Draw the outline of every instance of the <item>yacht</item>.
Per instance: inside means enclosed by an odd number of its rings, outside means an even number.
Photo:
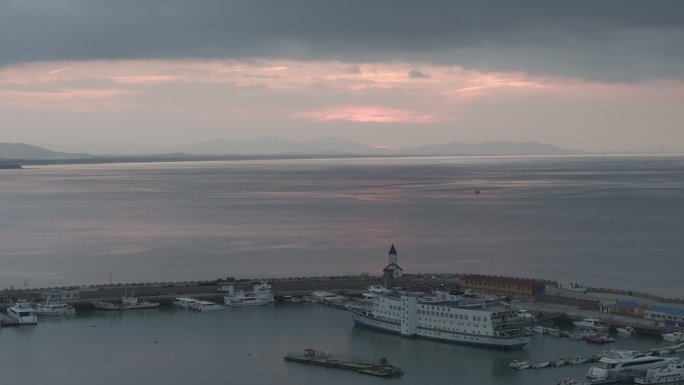
[[[680,361],[675,363],[671,363],[665,367],[654,369],[649,369],[644,377],[635,377],[634,382],[636,384],[660,384],[684,381],[684,366]]]
[[[434,295],[428,296],[411,293],[396,293],[381,295],[374,300],[371,308],[351,305],[346,306],[351,313],[356,325],[409,337],[416,337],[453,343],[510,349],[522,348],[528,344],[531,339],[531,334],[525,331],[525,322],[517,316],[517,310],[509,305],[497,302],[472,301],[460,296],[436,291]]]
[[[222,310],[226,307],[224,305],[218,304],[214,302],[200,300],[193,303],[191,309],[197,311],[202,312],[218,310]]]
[[[23,300],[17,302],[6,310],[8,316],[15,322],[20,325],[26,325],[37,324],[38,322],[37,316],[34,313],[34,311],[28,302]]]
[[[618,333],[618,334],[628,336],[630,336],[635,333],[635,329],[634,328],[630,326],[625,326],[627,327],[620,327],[616,329]]]
[[[609,380],[617,378],[619,376],[635,376],[648,370],[667,366],[677,359],[656,356],[652,356],[633,351],[624,351],[612,350],[609,354],[601,358],[598,366],[592,366],[586,376],[594,380]]]
[[[269,284],[264,282],[257,284],[255,284],[252,291],[235,290],[233,286],[229,286],[227,295],[223,297],[225,305],[233,307],[240,306],[247,306],[266,305],[274,302],[274,295]]]
[[[610,327],[598,319],[592,318],[588,318],[580,321],[572,322],[576,327],[598,331],[608,331]]]
[[[193,298],[185,297],[178,297],[174,302],[175,305],[180,308],[185,309],[192,309],[193,305],[199,301],[199,300]]]
[[[315,291],[310,294],[313,298],[313,302],[320,303],[328,303],[341,302],[347,299],[346,297],[338,295],[325,291]]]
[[[662,334],[662,336],[665,341],[674,342],[684,342],[684,332],[671,332],[673,333]]]
[[[150,302],[145,300],[141,300],[136,297],[132,294],[131,296],[125,296],[121,298],[121,304],[116,304],[109,302],[101,301],[93,302],[93,306],[97,309],[104,310],[122,310],[145,309],[158,308],[160,303],[154,302]]]
[[[35,304],[33,308],[35,315],[72,315],[76,313],[76,309],[71,305],[65,303],[59,302],[49,302],[49,298],[44,304]]]

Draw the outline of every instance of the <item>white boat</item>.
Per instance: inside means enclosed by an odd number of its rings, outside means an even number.
[[[229,286],[227,295],[223,297],[225,305],[233,307],[238,306],[252,306],[265,305],[274,303],[274,295],[269,284],[267,283],[258,283],[260,284],[255,284],[252,291],[235,290],[233,286]]]
[[[588,318],[580,321],[572,322],[576,327],[586,329],[598,331],[608,331],[610,327],[598,319],[592,318]]]
[[[662,336],[665,341],[674,342],[684,342],[684,332],[671,332],[673,333],[662,334]]]
[[[38,319],[29,303],[23,300],[17,302],[6,310],[8,316],[15,322],[20,325],[29,325],[38,323]]]
[[[515,360],[508,366],[512,369],[518,370],[522,370],[527,369],[531,367],[531,364],[527,361],[519,361]]]
[[[36,315],[72,315],[76,313],[76,309],[72,306],[68,304],[60,302],[49,302],[49,298],[44,304],[35,304],[33,308]]]
[[[325,291],[315,291],[311,293],[312,299],[313,297],[313,302],[320,303],[332,303],[345,301],[347,298],[343,296],[338,295]]]
[[[635,376],[634,383],[637,384],[660,384],[684,381],[684,366],[680,361],[675,363],[671,363],[665,367],[654,369],[649,369],[644,377]]]
[[[623,328],[621,327],[616,329],[618,333],[618,334],[623,335],[630,336],[635,333],[635,332],[634,328],[630,326],[627,326]]]
[[[144,300],[140,300],[132,294],[131,296],[125,296],[121,298],[121,304],[115,304],[110,302],[102,301],[92,302],[93,306],[97,309],[102,310],[125,310],[144,309],[159,308],[159,303],[155,302],[151,302]]]
[[[609,380],[617,378],[619,376],[635,376],[648,370],[667,366],[672,363],[676,359],[656,356],[652,356],[633,351],[624,351],[612,350],[609,354],[601,358],[598,366],[592,366],[586,376],[594,380]]]
[[[192,309],[193,305],[199,301],[199,300],[193,298],[187,297],[178,297],[174,302],[175,305],[180,308],[185,309]]]
[[[214,302],[208,301],[204,301],[200,300],[193,303],[191,309],[197,311],[202,312],[220,310],[222,310],[226,307],[224,305],[218,304]]]
[[[372,285],[367,287],[367,292],[362,294],[363,298],[364,301],[369,302],[370,302],[380,295],[389,293],[392,291],[382,286],[380,286]]]
[[[395,293],[387,295],[382,295],[375,299],[371,308],[350,305],[346,307],[351,313],[356,325],[409,337],[415,337],[460,344],[515,349],[522,348],[528,344],[531,339],[531,334],[524,332],[525,324],[517,315],[517,310],[509,305],[502,303],[485,303],[475,300],[468,300],[461,296],[444,293],[436,293],[432,296],[423,296],[410,293],[401,294]]]

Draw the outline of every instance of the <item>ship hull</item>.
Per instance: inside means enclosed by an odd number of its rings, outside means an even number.
[[[530,342],[531,336],[525,335],[510,337],[501,337],[487,336],[447,331],[443,330],[439,331],[439,336],[435,336],[427,335],[427,332],[435,333],[436,329],[418,327],[417,333],[406,337],[420,338],[449,343],[490,348],[505,349],[522,349]],[[382,320],[376,318],[372,316],[357,312],[351,311],[355,324],[367,328],[387,333],[401,335],[401,325],[390,321]]]

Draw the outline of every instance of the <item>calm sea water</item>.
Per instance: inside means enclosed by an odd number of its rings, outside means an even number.
[[[258,277],[381,272],[390,243],[397,245],[400,265],[408,272],[486,273],[580,281],[593,286],[610,286],[684,297],[684,283],[681,278],[684,219],[684,157],[483,157],[260,161],[48,166],[0,171],[0,287],[107,283],[111,272],[114,282],[144,282],[217,278],[225,276]]]
[[[311,384],[345,385],[400,384],[483,384],[539,385],[555,384],[564,377],[582,378],[590,366],[584,365],[517,372],[507,368],[512,360],[545,360],[582,354],[592,354],[610,348],[577,341],[536,335],[526,350],[512,351],[469,347],[424,340],[403,338],[354,326],[349,313],[311,304],[296,304],[198,313],[179,310],[164,310],[117,312],[89,312],[67,319],[47,320],[36,326],[8,327],[0,329],[0,371],[3,385],[47,384],[54,385],[72,385],[91,384],[110,385],[133,384],[197,385],[234,384],[277,384],[288,385]],[[367,358],[386,357],[405,371],[403,378],[389,380],[343,371],[284,362],[283,355],[288,352],[301,350],[310,347]],[[662,340],[645,337],[618,338],[613,348],[641,350],[664,344]]]

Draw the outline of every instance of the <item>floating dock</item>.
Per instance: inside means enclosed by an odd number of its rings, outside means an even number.
[[[364,374],[380,377],[397,377],[403,375],[403,371],[399,368],[389,364],[386,358],[381,358],[375,361],[325,352],[320,352],[313,349],[307,349],[303,351],[288,353],[284,356],[285,361],[327,367],[349,370]]]

